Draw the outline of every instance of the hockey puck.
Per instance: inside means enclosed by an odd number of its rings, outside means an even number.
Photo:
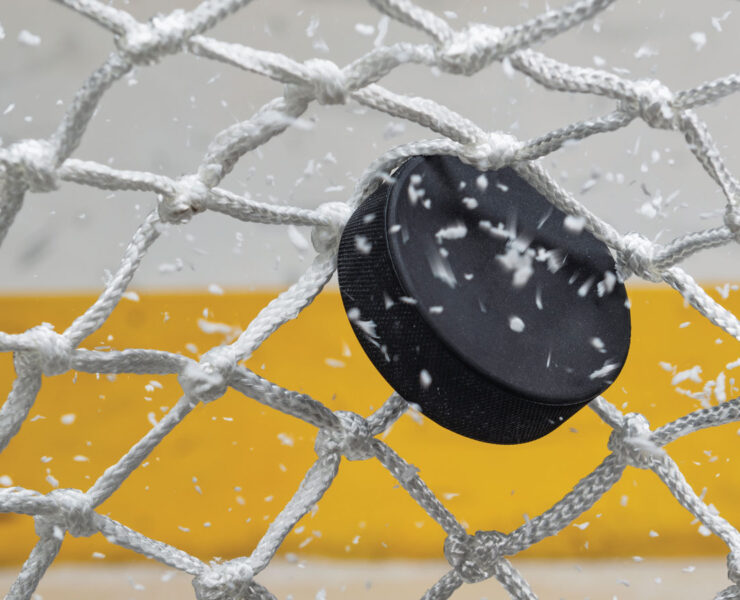
[[[338,276],[342,299],[356,337],[378,371],[403,398],[420,406],[424,415],[451,431],[481,441],[506,444],[531,441],[549,433],[602,392],[614,381],[626,360],[630,338],[630,313],[625,289],[608,248],[583,227],[582,222],[558,210],[511,167],[483,173],[451,156],[418,156],[407,161],[357,208],[345,227],[339,247]]]

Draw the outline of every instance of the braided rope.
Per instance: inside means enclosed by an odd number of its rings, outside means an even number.
[[[717,593],[716,599],[740,599],[740,533],[697,496],[663,446],[694,431],[740,420],[740,398],[699,410],[652,431],[642,414],[623,414],[601,397],[590,406],[613,430],[607,445],[611,454],[554,506],[510,533],[480,531],[470,536],[408,463],[377,437],[407,410],[405,401],[396,394],[368,418],[349,412],[334,412],[310,396],[285,389],[240,366],[279,326],[296,317],[318,295],[334,273],[339,236],[352,208],[409,155],[446,153],[484,170],[511,165],[558,208],[583,220],[585,227],[613,250],[621,275],[666,282],[711,322],[740,340],[739,319],[712,299],[678,264],[690,255],[740,240],[740,185],[725,164],[706,127],[693,110],[740,91],[739,73],[675,93],[656,80],[635,81],[607,72],[560,63],[530,48],[595,16],[614,0],[579,0],[512,28],[478,24],[456,31],[443,18],[406,0],[369,0],[380,12],[429,36],[429,43],[380,46],[343,67],[323,58],[297,62],[284,55],[206,38],[207,29],[248,4],[250,0],[206,0],[190,12],[179,10],[141,23],[125,12],[95,0],[56,0],[113,32],[117,48],[80,88],[57,130],[46,139],[24,140],[0,149],[0,244],[21,208],[26,192],[50,192],[69,182],[110,190],[132,190],[157,193],[158,205],[134,235],[117,270],[95,303],[60,334],[46,322],[19,334],[0,333],[0,351],[13,352],[17,377],[0,412],[0,452],[20,429],[41,387],[41,377],[67,372],[177,374],[184,395],[158,423],[87,490],[56,489],[47,494],[18,487],[0,489],[0,511],[33,515],[39,539],[6,597],[11,600],[27,600],[58,553],[66,534],[86,537],[101,531],[109,541],[191,574],[198,600],[272,599],[272,594],[255,581],[297,522],[317,503],[335,479],[342,456],[350,460],[377,459],[448,535],[443,551],[452,568],[423,595],[428,600],[449,598],[459,586],[495,577],[516,600],[537,597],[507,558],[566,528],[617,482],[627,466],[653,470],[682,505],[728,545],[728,577],[734,584]],[[207,564],[185,552],[136,532],[95,511],[199,402],[216,401],[229,388],[319,428],[315,448],[318,459],[250,556]],[[182,355],[152,350],[92,351],[77,347],[108,319],[164,224],[180,224],[209,209],[249,222],[311,226],[316,258],[296,283],[271,301],[232,344],[211,349],[197,362]],[[265,104],[251,119],[233,125],[214,136],[197,171],[175,180],[160,174],[113,169],[103,164],[71,158],[104,92],[136,66],[150,65],[178,52],[188,52],[265,76],[284,85],[284,94]],[[724,193],[725,220],[709,230],[688,233],[660,246],[635,233],[622,234],[581,205],[535,161],[571,141],[620,129],[638,118],[650,127],[681,132],[694,156]],[[361,176],[353,194],[343,203],[326,203],[313,210],[255,202],[218,186],[240,158],[288,128],[314,101],[328,105],[354,102],[422,125],[443,137],[400,145],[381,156]],[[400,65],[415,63],[466,76],[502,60],[549,90],[600,95],[617,102],[610,114],[565,126],[531,140],[519,140],[503,132],[489,132],[435,101],[398,95],[376,83]]]

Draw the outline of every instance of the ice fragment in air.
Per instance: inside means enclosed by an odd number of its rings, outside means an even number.
[[[390,122],[385,126],[383,133],[383,138],[388,139],[399,136],[405,132],[406,128],[405,124],[402,122]]]
[[[638,59],[646,58],[658,55],[658,51],[651,47],[646,44],[641,45],[636,52],[635,50],[634,57]]]
[[[592,372],[589,376],[591,380],[605,377],[611,373],[619,368],[619,366],[617,363],[613,363],[607,360],[602,367]]]
[[[170,273],[178,272],[182,270],[184,266],[184,262],[180,258],[176,258],[173,263],[163,263],[158,266],[158,271],[163,274]]]
[[[585,297],[588,293],[593,283],[593,279],[594,278],[590,277],[580,286],[577,293],[579,297]]]
[[[28,46],[39,46],[41,42],[41,38],[27,30],[23,29],[18,33],[17,41],[21,44]]]
[[[723,30],[721,23],[727,19],[732,13],[731,11],[727,11],[720,17],[712,17],[711,20],[712,24],[716,31],[720,32]]]
[[[509,57],[507,55],[502,59],[501,64],[502,68],[505,75],[508,79],[512,79],[515,75],[516,71],[513,66]]]
[[[425,193],[424,189],[418,187],[422,180],[422,176],[415,174],[410,177],[410,182],[407,189],[408,198],[412,205],[416,205],[418,201],[424,197]]]
[[[309,24],[306,29],[306,33],[307,37],[312,38],[315,34],[319,26],[320,22],[318,17],[312,16]]]
[[[198,327],[203,333],[210,334],[222,334],[226,337],[236,337],[241,333],[241,329],[221,322],[209,321],[200,317],[197,322]]]
[[[508,271],[513,272],[513,278],[512,285],[517,288],[523,287],[534,273],[532,252],[526,249],[522,252],[520,246],[515,244],[507,244],[507,249],[505,254],[495,256],[496,260]]]
[[[604,274],[604,279],[597,284],[597,294],[600,298],[614,290],[617,279],[616,275],[610,271],[606,271]]]
[[[488,185],[488,179],[485,174],[482,174],[478,176],[476,180],[476,184],[479,190],[484,191],[487,189]]]
[[[450,287],[454,289],[457,285],[457,281],[449,263],[445,257],[441,256],[439,252],[433,250],[427,253],[427,257],[431,271],[434,277],[442,281]]]
[[[294,446],[294,439],[289,434],[281,432],[276,435],[281,444],[285,446],[292,447]]]
[[[356,32],[364,36],[372,36],[375,32],[375,28],[373,25],[360,23],[356,23],[354,27]]]
[[[427,389],[431,385],[432,381],[431,375],[429,373],[425,368],[420,371],[420,384],[423,389]]]
[[[380,19],[377,26],[378,33],[373,43],[375,47],[381,46],[383,42],[387,33],[390,20],[389,16],[383,15]]]
[[[585,218],[581,216],[567,215],[564,220],[564,228],[569,231],[573,233],[580,233],[584,229],[585,225]]]
[[[522,319],[517,316],[513,316],[509,318],[509,325],[512,331],[517,332],[517,333],[521,332],[525,329],[525,325]]]
[[[687,380],[693,381],[700,384],[702,380],[701,376],[702,370],[701,366],[697,365],[689,369],[678,373],[671,379],[671,385],[675,386]]]
[[[291,224],[292,225],[288,225],[287,230],[288,235],[291,242],[299,251],[305,251],[309,249],[310,245],[307,239],[303,235],[297,228],[296,226]]]
[[[441,229],[435,233],[435,237],[438,243],[442,243],[443,240],[452,240],[464,238],[467,234],[467,228],[464,223],[458,222]]]
[[[367,237],[363,235],[355,235],[355,246],[356,250],[362,254],[368,254],[371,252],[372,246]]]
[[[725,285],[719,286],[714,287],[723,299],[727,299],[729,296],[731,290],[734,291],[738,289],[738,285],[732,285],[728,283],[723,284]]]
[[[377,339],[376,326],[374,320],[362,320],[360,317],[360,311],[356,306],[348,310],[347,315],[350,321],[354,323],[364,334],[373,339]]]
[[[726,386],[726,377],[724,372],[720,372],[715,381],[714,393],[717,400],[720,403],[727,401]]]
[[[707,39],[706,38],[706,33],[699,31],[691,34],[690,37],[691,41],[694,43],[696,51],[701,51],[706,44]]]
[[[594,337],[590,339],[590,341],[591,345],[598,351],[602,353],[606,352],[604,342],[598,337]]]

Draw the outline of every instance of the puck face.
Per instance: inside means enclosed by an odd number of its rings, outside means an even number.
[[[404,399],[419,405],[426,416],[449,430],[474,439],[495,443],[519,443],[534,440],[552,431],[609,386],[618,375],[626,359],[630,338],[630,317],[626,293],[608,248],[583,227],[583,223],[562,213],[511,168],[483,173],[453,157],[422,156],[410,159],[393,174],[393,182],[383,183],[362,202],[346,225],[339,244],[338,277],[341,296],[355,335],[377,370]]]
[[[441,342],[483,376],[534,402],[558,404],[571,404],[596,397],[612,383],[626,359],[630,336],[630,318],[625,289],[617,280],[614,261],[606,246],[583,227],[583,222],[559,211],[511,168],[483,173],[453,157],[416,157],[400,167],[386,205],[387,242],[392,264],[400,283]]]

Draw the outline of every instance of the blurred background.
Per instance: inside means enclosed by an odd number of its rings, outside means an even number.
[[[313,460],[314,429],[231,391],[216,403],[196,409],[100,510],[132,528],[206,559],[247,555],[294,491]],[[103,329],[82,344],[89,348],[152,347],[197,357],[214,345],[233,340],[270,298],[296,280],[314,256],[307,229],[244,223],[207,212],[165,232],[148,253],[122,303]],[[724,547],[675,501],[653,473],[628,469],[620,482],[577,523],[514,559],[543,598],[707,598],[726,586]],[[258,579],[283,597],[375,597],[395,590],[404,597],[420,596],[442,573],[442,532],[375,461],[343,463],[335,485],[287,539],[279,562]],[[157,205],[154,195],[65,185],[51,194],[29,195],[0,253],[0,331],[19,332],[45,321],[62,330],[94,300],[140,222]],[[283,92],[281,84],[217,63],[183,53],[134,71],[107,91],[74,157],[176,177],[195,171],[211,138]],[[461,438],[416,415],[404,416],[384,439],[408,461],[471,533],[481,528],[508,531],[547,509],[604,458],[609,429],[586,409],[552,435],[521,447],[491,446]],[[28,420],[0,459],[0,483],[48,492],[54,487],[87,487],[153,425],[180,396],[175,377],[99,376],[69,373],[46,381]],[[541,161],[567,190],[621,232],[638,231],[655,241],[721,224],[725,200],[678,133],[653,130],[638,120],[623,130],[567,146]],[[658,78],[675,92],[736,71],[740,14],[736,1],[710,0],[702,3],[620,0],[593,20],[539,47],[545,54],[573,65],[594,66],[634,79]],[[633,309],[633,347],[625,370],[605,396],[620,407],[644,413],[654,426],[738,394],[732,363],[740,357],[736,341],[708,323],[667,286],[629,285]],[[244,157],[221,186],[256,200],[309,207],[346,199],[366,167],[386,150],[404,142],[437,136],[421,127],[353,104],[323,107],[314,103],[296,126]],[[0,144],[51,134],[77,90],[115,47],[111,34],[68,8],[47,0],[10,0],[0,5]],[[367,414],[391,393],[355,342],[334,287],[264,343],[247,365],[282,386],[308,393],[331,407]],[[420,33],[387,19],[362,0],[257,0],[207,33],[214,38],[283,53],[299,61],[321,56],[342,66],[381,44],[426,40]],[[551,92],[497,63],[468,79],[409,64],[379,82],[394,92],[434,99],[487,128],[526,139],[615,108],[610,99]],[[45,597],[92,597],[112,581],[105,597],[155,598],[189,592],[187,579],[146,563],[100,536],[67,540],[40,593]],[[668,447],[694,489],[732,522],[740,523],[737,426],[692,434]],[[460,29],[470,22],[518,24],[564,1],[514,0],[463,1],[417,0]],[[738,245],[700,253],[682,266],[735,314],[739,313]],[[0,589],[6,589],[36,540],[31,517],[0,514]],[[731,171],[740,170],[740,95],[699,110]],[[154,14],[195,7],[193,0],[112,0],[143,22]],[[460,590],[460,598],[503,598],[507,595],[494,580]],[[12,356],[0,355],[0,386],[9,391],[13,379]]]

